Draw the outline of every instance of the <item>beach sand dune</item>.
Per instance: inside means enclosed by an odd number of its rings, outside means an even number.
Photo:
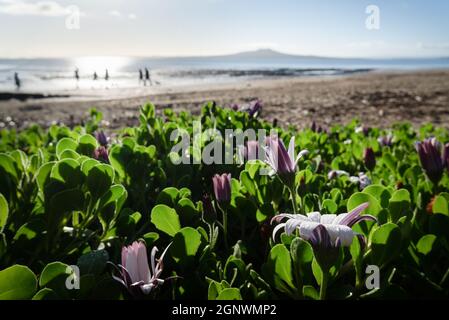
[[[197,114],[205,102],[216,101],[218,105],[229,106],[234,103],[245,103],[257,98],[263,101],[263,118],[272,121],[277,118],[279,124],[306,127],[314,120],[321,125],[329,126],[336,123],[345,124],[357,117],[366,125],[371,126],[387,127],[399,121],[409,121],[415,126],[429,122],[449,129],[449,70],[438,71],[392,72],[374,72],[337,77],[286,78],[266,79],[236,84],[217,84],[198,87],[186,87],[162,91],[149,88],[145,92],[121,91],[119,95],[112,91],[100,95],[86,96],[71,92],[71,97],[55,97],[24,100],[12,99],[0,101],[0,121],[3,127],[13,126],[22,127],[34,122],[46,126],[56,121],[71,125],[78,124],[92,106],[104,113],[104,118],[111,129],[138,123],[138,108],[145,102],[153,102],[161,112],[163,108],[172,108],[176,111],[187,110]]]

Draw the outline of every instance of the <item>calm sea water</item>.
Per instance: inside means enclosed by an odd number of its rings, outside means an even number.
[[[0,91],[15,91],[14,73],[17,72],[21,81],[21,92],[40,92],[71,91],[75,89],[131,88],[145,85],[139,79],[139,69],[143,70],[145,76],[144,68],[148,68],[152,84],[161,87],[171,87],[212,83],[229,83],[267,77],[283,77],[329,75],[336,76],[356,72],[364,72],[374,69],[397,70],[434,69],[449,68],[449,59],[399,59],[389,60],[305,58],[295,57],[259,58],[229,57],[185,58],[141,58],[119,57],[87,57],[72,59],[0,59]],[[75,80],[75,69],[79,70],[80,81]],[[98,74],[98,80],[93,80],[94,72]],[[106,68],[109,74],[109,79],[105,80]]]

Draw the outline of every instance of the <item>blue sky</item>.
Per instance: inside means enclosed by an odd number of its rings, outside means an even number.
[[[313,55],[347,57],[424,57],[449,56],[449,0],[426,1],[422,0],[207,0],[62,0],[48,1],[26,0],[0,0],[0,57],[59,57],[93,55],[169,56],[225,54],[262,48],[268,48],[289,53]],[[368,15],[365,11],[368,5],[376,5],[380,11],[380,30],[368,30],[365,25]],[[75,5],[81,11],[79,29],[71,30],[65,28],[69,5]]]

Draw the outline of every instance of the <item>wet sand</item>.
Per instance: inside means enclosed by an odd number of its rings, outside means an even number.
[[[14,93],[7,99],[0,100],[0,126],[22,128],[34,122],[47,127],[52,123],[58,122],[72,125],[80,123],[91,107],[95,107],[104,114],[104,125],[112,129],[138,124],[139,106],[150,101],[156,105],[159,112],[164,108],[172,108],[176,111],[187,110],[197,114],[205,102],[216,101],[218,105],[226,106],[248,102],[256,98],[262,100],[264,106],[262,117],[270,121],[277,119],[282,126],[292,124],[299,127],[309,126],[314,119],[318,124],[327,126],[337,123],[345,124],[357,117],[367,126],[390,127],[394,122],[409,121],[415,126],[430,122],[438,126],[449,128],[449,69],[438,71],[388,72],[375,72],[334,77],[288,77],[264,79],[235,84],[214,84],[202,86],[165,89],[154,87],[134,89],[115,89],[107,91],[89,92],[70,92],[68,97],[32,97],[14,99]]]

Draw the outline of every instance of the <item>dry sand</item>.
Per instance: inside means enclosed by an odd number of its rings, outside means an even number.
[[[347,123],[357,116],[365,125],[387,127],[399,121],[409,121],[415,126],[430,122],[449,129],[449,70],[440,71],[400,72],[375,72],[339,77],[293,78],[264,79],[245,83],[181,88],[163,91],[149,88],[148,91],[129,91],[123,90],[90,96],[81,96],[75,92],[71,97],[31,98],[24,101],[13,99],[0,101],[0,125],[23,127],[34,121],[46,127],[53,121],[59,121],[71,125],[79,123],[91,107],[95,107],[102,112],[111,129],[138,123],[138,107],[149,100],[156,105],[159,111],[168,106],[176,111],[189,110],[194,113],[198,113],[202,105],[208,101],[216,101],[218,105],[229,106],[234,103],[243,103],[258,98],[262,100],[264,107],[262,117],[270,121],[276,118],[281,125],[293,124],[299,127],[309,126],[312,120],[322,125],[330,125],[336,123]]]

